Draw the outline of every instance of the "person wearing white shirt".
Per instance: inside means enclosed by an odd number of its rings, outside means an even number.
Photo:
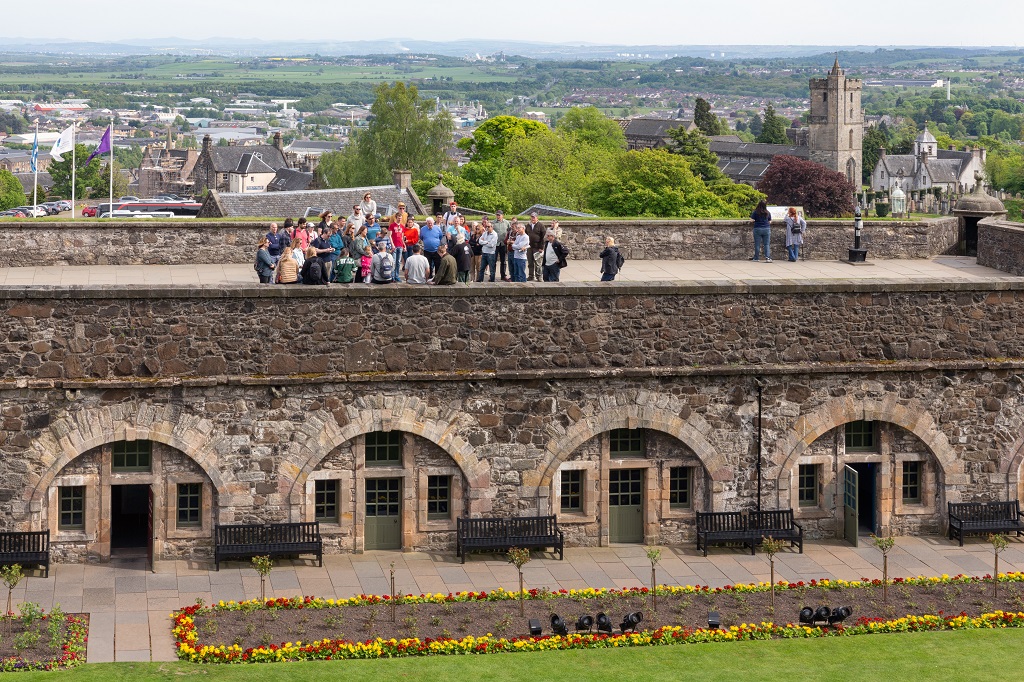
[[[426,284],[431,275],[430,261],[422,254],[422,244],[415,244],[412,248],[413,255],[409,256],[406,260],[403,268],[407,283],[412,284]]]
[[[359,206],[361,210],[361,214],[365,217],[372,215],[376,215],[377,211],[377,204],[372,198],[371,192],[367,192],[364,196]]]
[[[526,282],[527,251],[530,249],[530,238],[526,235],[524,225],[517,225],[516,237],[512,244],[513,256],[513,282]]]
[[[479,236],[478,241],[481,248],[481,263],[477,279],[478,282],[484,282],[485,269],[490,268],[490,274],[489,281],[494,283],[496,271],[496,256],[498,241],[498,235],[495,231],[493,225],[487,220],[485,232]]]

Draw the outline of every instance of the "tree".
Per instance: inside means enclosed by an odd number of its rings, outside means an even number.
[[[144,154],[142,147],[134,143],[128,148],[114,146],[114,155],[115,159],[122,167],[129,168],[139,168]]]
[[[476,128],[471,138],[460,139],[459,148],[469,151],[471,162],[498,160],[513,141],[539,136],[553,135],[548,127],[536,121],[506,115],[490,118]]]
[[[20,181],[9,171],[5,169],[0,169],[0,210],[6,210],[21,205],[25,202],[26,196],[24,189]]]
[[[318,165],[314,172],[315,183],[321,188],[343,188],[356,186],[356,180],[358,164],[358,151],[355,143],[351,143],[338,151],[324,153],[321,157]]]
[[[763,130],[763,120],[759,114],[755,114],[751,120],[749,126],[749,132],[755,136],[755,138],[761,134]]]
[[[492,187],[479,187],[471,181],[449,172],[444,172],[442,182],[453,191],[455,198],[460,206],[492,212],[499,210],[508,211],[513,207],[508,198]],[[436,180],[423,180],[414,182],[414,188],[419,196],[425,196]]]
[[[66,152],[62,155],[63,160],[59,162],[52,160],[47,169],[51,176],[53,183],[51,190],[52,194],[70,199],[72,195],[71,188],[71,172],[73,155],[75,162],[75,190],[74,195],[76,199],[88,198],[88,188],[92,188],[95,192],[94,196],[106,196],[106,185],[101,178],[102,164],[99,159],[94,159],[92,163],[87,165],[86,161],[90,152],[90,148],[82,144],[76,144],[74,155]]]
[[[447,150],[451,146],[454,126],[451,116],[445,111],[435,111],[434,100],[421,100],[416,87],[397,82],[392,85],[383,82],[376,89],[376,98],[371,108],[371,118],[367,130],[358,137],[359,177],[365,184],[381,184],[390,181],[392,168],[410,170],[415,178],[441,170],[447,158]]]
[[[884,131],[879,126],[870,126],[863,136],[862,145],[862,183],[869,184],[874,169],[877,164],[880,157],[880,148],[887,147],[889,143],[888,138]]]
[[[786,155],[780,155],[773,158],[769,167],[758,186],[759,190],[765,193],[770,204],[788,206],[803,206],[807,214],[814,217],[838,217],[852,214],[855,188],[842,173],[832,171],[817,163]]]
[[[115,198],[127,194],[128,186],[129,182],[124,173],[121,172],[122,167],[116,160],[112,163],[114,171],[113,184],[112,191]],[[100,177],[100,184],[98,188],[94,187],[93,196],[104,197],[108,197],[110,190],[110,176],[109,172],[111,165],[108,161],[101,172]]]
[[[775,113],[773,106],[770,103],[766,108],[764,114],[762,132],[756,137],[756,142],[782,145],[790,143],[786,134],[786,120]]]
[[[697,96],[694,111],[694,122],[698,129],[706,136],[712,136],[720,134],[720,123],[718,119],[712,112],[709,102]]]
[[[706,183],[719,182],[727,178],[718,167],[718,157],[710,151],[707,138],[698,130],[688,132],[682,127],[668,130],[671,140],[668,146],[670,152],[681,156],[687,160],[692,171],[696,174]]]
[[[560,119],[557,129],[558,133],[575,136],[580,142],[612,150],[626,149],[626,141],[624,133],[617,122],[604,116],[595,106],[573,107]]]

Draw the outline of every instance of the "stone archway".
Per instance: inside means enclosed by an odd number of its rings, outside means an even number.
[[[480,511],[477,507],[483,500],[490,485],[490,467],[488,462],[478,459],[472,447],[459,433],[461,415],[453,410],[430,408],[424,401],[412,396],[367,396],[357,400],[346,408],[330,413],[323,410],[308,414],[303,424],[297,426],[297,434],[303,442],[297,456],[284,461],[281,475],[285,482],[290,482],[288,496],[293,520],[298,520],[307,479],[322,460],[342,444],[358,436],[377,431],[403,431],[426,439],[443,449],[459,467],[469,490],[470,513]]]
[[[1004,474],[1007,478],[1007,491],[1006,500],[1020,499],[1021,493],[1021,488],[1024,487],[1024,475],[1022,475],[1022,468],[1024,468],[1024,433],[1013,444],[1009,450],[1009,456],[1004,459],[1005,463],[1000,468],[1000,473]]]
[[[771,459],[773,466],[778,466],[776,492],[778,505],[787,506],[790,493],[790,480],[793,470],[800,458],[817,439],[832,430],[849,422],[861,420],[892,423],[914,434],[925,445],[938,467],[948,490],[967,483],[963,468],[948,440],[924,406],[914,399],[901,404],[894,394],[879,400],[861,400],[849,395],[828,401],[798,418],[790,429],[777,441]]]
[[[32,443],[30,460],[40,463],[41,473],[26,490],[25,499],[30,527],[37,530],[42,527],[44,502],[49,486],[65,466],[84,453],[110,442],[122,440],[149,440],[165,444],[181,452],[196,462],[210,480],[218,496],[230,495],[231,491],[217,467],[217,459],[213,444],[214,423],[184,412],[176,405],[153,405],[146,403],[125,403],[116,405],[83,408],[57,419]]]
[[[549,427],[550,438],[547,445],[543,462],[536,470],[524,473],[524,495],[550,487],[553,478],[559,467],[582,444],[601,433],[619,428],[644,428],[663,432],[678,439],[691,449],[704,466],[713,484],[731,480],[734,474],[723,455],[706,438],[712,427],[700,416],[683,403],[675,404],[678,400],[672,396],[631,394],[627,392],[618,398],[622,403],[607,406],[599,412],[581,418],[567,428]]]

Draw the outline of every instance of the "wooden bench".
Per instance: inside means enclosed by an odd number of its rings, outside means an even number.
[[[214,534],[215,546],[215,566],[218,571],[221,560],[261,556],[276,558],[306,554],[316,554],[319,566],[323,565],[323,544],[319,529],[319,522],[301,522],[299,523],[253,524],[216,525]]]
[[[462,517],[457,519],[456,551],[463,564],[469,551],[478,550],[504,552],[513,547],[540,549],[551,547],[558,553],[561,561],[564,557],[564,533],[558,528],[556,516],[539,516],[534,517],[492,518],[474,518]]]
[[[716,544],[742,544],[749,547],[752,555],[755,553],[756,535],[748,526],[747,519],[742,512],[696,512],[697,549],[702,551],[706,558],[709,545]]]
[[[756,542],[760,543],[763,537],[771,537],[776,540],[790,541],[792,546],[799,546],[799,552],[803,553],[803,528],[794,521],[794,514],[792,509],[785,510],[755,511],[749,512],[748,519],[748,526],[754,534]]]
[[[14,564],[25,565],[38,565],[44,569],[44,577],[48,577],[50,558],[50,535],[48,530],[44,531],[12,532],[0,532],[0,565],[10,565]]]
[[[957,538],[961,547],[964,543],[964,536],[968,533],[1016,533],[1019,537],[1024,531],[1024,523],[1022,523],[1019,504],[1017,500],[1005,502],[992,502],[948,503],[949,529],[949,540]]]

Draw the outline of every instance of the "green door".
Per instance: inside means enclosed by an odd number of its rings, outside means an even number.
[[[609,471],[609,541],[616,543],[640,543],[644,542],[643,521],[643,469],[617,469]]]
[[[401,529],[401,479],[397,478],[365,479],[365,549],[402,549]]]
[[[844,466],[843,482],[844,512],[844,519],[843,530],[845,539],[851,542],[854,547],[858,547],[858,509],[859,487],[859,473],[850,466]]]

